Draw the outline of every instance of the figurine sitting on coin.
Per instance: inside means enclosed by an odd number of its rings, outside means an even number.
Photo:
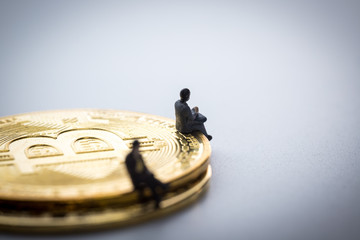
[[[161,196],[158,192],[158,187],[165,191],[169,188],[168,184],[163,183],[154,177],[154,175],[150,172],[146,166],[142,157],[139,151],[140,143],[136,139],[133,143],[133,148],[131,152],[127,155],[125,163],[135,189],[139,191],[139,197],[140,201],[144,201],[144,191],[146,187],[150,188],[152,195],[152,197],[155,201],[155,208],[159,208],[159,205],[161,201]]]
[[[204,124],[207,120],[207,118],[199,112],[199,108],[195,107],[191,110],[186,102],[190,99],[190,89],[185,88],[180,91],[180,100],[176,101],[175,105],[176,123],[176,129],[180,132],[186,134],[191,133],[194,131],[199,131],[203,133],[207,137],[209,141],[212,139],[212,136],[207,134]]]

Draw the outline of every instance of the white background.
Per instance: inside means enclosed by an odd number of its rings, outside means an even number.
[[[90,108],[129,110],[174,118],[174,104],[181,89],[187,86],[192,92],[190,106],[199,106],[201,112],[208,117],[207,128],[211,135],[213,176],[210,189],[206,196],[192,206],[168,217],[127,228],[93,233],[50,237],[59,239],[245,239],[360,239],[360,181],[359,177],[360,139],[360,67],[360,3],[356,1],[20,1],[0,0],[0,116],[43,110]],[[49,237],[1,234],[0,239],[45,239]]]

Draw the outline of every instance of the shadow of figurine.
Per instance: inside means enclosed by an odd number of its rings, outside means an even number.
[[[186,102],[190,99],[190,89],[185,88],[180,91],[180,100],[176,101],[175,104],[176,125],[176,129],[180,132],[186,134],[191,133],[194,131],[199,131],[203,133],[207,137],[209,141],[212,139],[212,136],[207,134],[204,124],[207,120],[207,118],[199,112],[199,108],[195,107],[191,109]]]
[[[163,183],[154,177],[153,173],[150,172],[146,166],[142,157],[139,151],[140,143],[136,139],[133,143],[133,148],[131,152],[127,156],[125,161],[127,169],[132,181],[135,190],[137,190],[139,194],[139,198],[140,202],[144,202],[144,192],[146,188],[151,189],[152,197],[155,201],[155,208],[158,209],[160,205],[161,199],[161,194],[157,193],[160,187],[164,193],[169,187],[169,185]]]

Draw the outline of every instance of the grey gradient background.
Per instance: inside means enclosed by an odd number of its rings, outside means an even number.
[[[100,108],[139,111],[174,118],[173,104],[178,98],[179,90],[186,86],[192,90],[191,106],[197,105],[208,118],[207,126],[209,133],[213,135],[211,160],[213,168],[211,187],[205,197],[191,207],[165,218],[127,228],[79,235],[40,237],[0,233],[1,239],[135,239],[275,239],[360,239],[360,181],[359,177],[360,139],[360,50],[360,1],[34,1],[0,0],[0,116],[34,111],[76,108]]]

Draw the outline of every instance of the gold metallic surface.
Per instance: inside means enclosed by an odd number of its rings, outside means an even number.
[[[101,110],[70,110],[68,111],[54,111],[23,114],[0,118],[0,200],[13,201],[78,201],[110,198],[129,195],[129,201],[133,198],[131,182],[126,170],[124,162],[126,154],[130,151],[133,140],[138,139],[140,143],[140,150],[148,167],[160,181],[171,183],[171,190],[193,181],[206,171],[211,150],[210,145],[205,136],[200,133],[190,134],[182,134],[176,131],[173,120],[153,115],[123,111]]]
[[[107,205],[107,207],[86,209],[86,211],[74,210],[63,216],[55,216],[50,213],[44,214],[40,214],[12,213],[0,214],[0,229],[8,231],[25,232],[49,232],[47,233],[60,232],[87,231],[115,227],[124,226],[155,218],[166,215],[183,207],[191,203],[200,197],[208,187],[210,176],[211,178],[211,168],[209,165],[207,170],[197,179],[190,183],[185,187],[177,189],[175,192],[171,192],[165,195],[160,209],[154,209],[152,201],[145,204],[138,203],[128,206]]]

